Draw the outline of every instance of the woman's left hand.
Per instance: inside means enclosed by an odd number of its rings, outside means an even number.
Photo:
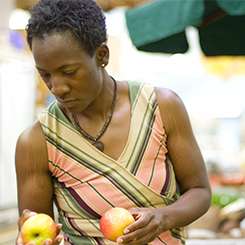
[[[163,210],[165,209],[161,208],[135,208],[130,210],[129,210],[135,219],[135,222],[127,227],[124,232],[124,235],[118,238],[117,241],[118,244],[137,245],[145,245],[154,240],[159,234],[168,229],[166,226],[165,220],[165,216]]]

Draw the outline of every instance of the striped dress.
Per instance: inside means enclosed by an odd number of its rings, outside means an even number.
[[[164,130],[154,88],[149,85],[128,82],[131,105],[131,119],[128,139],[123,151],[117,161],[96,148],[85,139],[81,135],[63,113],[55,102],[39,116],[39,120],[46,138],[48,154],[49,169],[53,177],[55,201],[59,212],[59,220],[63,225],[63,230],[70,244],[79,245],[94,245],[98,244],[115,245],[116,243],[104,239],[99,229],[99,220],[102,214],[112,207],[122,207],[128,209],[135,207],[161,207],[173,203],[179,196],[172,164],[167,157],[166,141],[167,137]],[[155,245],[166,244],[170,245],[185,244],[185,235],[184,228],[177,228],[163,233],[150,244]]]

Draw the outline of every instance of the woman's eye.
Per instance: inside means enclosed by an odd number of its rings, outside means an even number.
[[[50,74],[48,73],[40,72],[40,76],[44,79],[42,80],[48,80],[50,78]]]
[[[66,70],[68,71],[63,71],[63,74],[66,75],[74,75],[76,72],[76,70],[68,70],[70,71]]]

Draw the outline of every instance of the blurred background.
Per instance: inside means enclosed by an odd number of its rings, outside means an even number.
[[[233,12],[220,8],[222,1],[224,5],[228,1],[180,0],[171,0],[178,4],[191,3],[185,13],[185,19],[177,19],[181,16],[176,11],[183,13],[183,6],[169,6],[171,1],[109,0],[97,0],[105,11],[108,33],[108,42],[111,52],[111,57],[108,72],[118,80],[130,80],[151,83],[157,86],[167,87],[177,92],[184,102],[189,113],[194,131],[205,160],[213,190],[212,205],[208,213],[198,220],[188,228],[189,239],[187,244],[193,245],[198,244],[245,244],[245,197],[245,101],[244,97],[245,85],[244,27],[242,7],[245,1],[236,0],[236,8]],[[52,98],[42,83],[34,67],[33,59],[25,41],[25,26],[29,17],[29,10],[36,0],[0,0],[0,7],[0,167],[0,245],[8,245],[13,244],[17,231],[17,221],[18,217],[14,160],[16,140],[20,133],[33,122],[40,111],[49,104]],[[205,34],[206,28],[220,23],[235,14],[232,30],[236,30],[236,34],[229,33],[228,25],[225,21],[225,35],[219,37],[216,29]],[[163,24],[167,21],[168,32],[164,31],[167,27],[155,26],[153,17],[147,19],[147,15],[154,16],[154,4],[163,4],[165,12],[159,13],[157,21]],[[210,11],[207,1],[213,4],[220,3],[218,10]],[[177,23],[179,28],[175,29],[170,26]],[[177,35],[182,35],[180,43]],[[151,22],[156,28],[149,27]],[[164,32],[160,38],[155,37]],[[230,47],[224,46],[227,41]],[[196,13],[195,19],[190,18]],[[171,18],[174,14],[176,19]]]

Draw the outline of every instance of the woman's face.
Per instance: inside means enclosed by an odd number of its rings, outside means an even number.
[[[43,38],[34,38],[32,42],[32,50],[37,69],[48,88],[55,97],[60,105],[72,112],[80,112],[87,108],[95,99],[99,94],[103,86],[103,78],[102,74],[101,63],[99,62],[96,54],[92,57],[81,47],[76,39],[68,32],[64,33],[56,33],[49,35],[47,35]]]

